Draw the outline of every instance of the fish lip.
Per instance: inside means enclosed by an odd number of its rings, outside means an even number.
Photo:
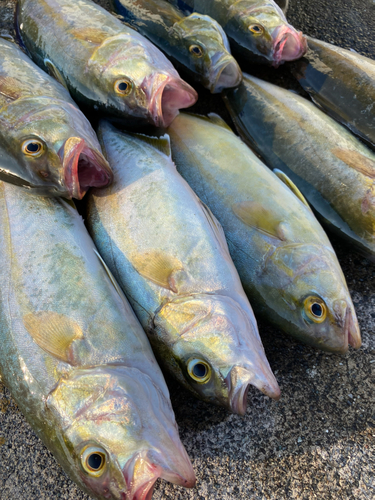
[[[89,147],[83,138],[71,137],[64,142],[59,151],[58,154],[63,166],[63,173],[64,179],[70,198],[81,200],[90,187],[104,187],[109,185],[113,179],[113,174],[108,163],[102,155],[94,149]],[[87,175],[91,173],[92,168],[92,178],[88,180]]]
[[[357,318],[355,312],[348,306],[346,313],[344,331],[345,338],[347,339],[347,345],[349,345],[355,349],[359,349],[361,346],[361,337]]]
[[[287,61],[292,61],[300,58],[307,52],[307,42],[305,37],[302,32],[295,31],[292,27],[284,25],[275,31],[273,35],[274,40],[273,55],[273,66],[277,67],[281,64]],[[285,51],[287,47],[290,51]],[[292,45],[294,42],[294,48]]]
[[[198,94],[192,87],[181,79],[179,78],[169,77],[161,83],[155,92],[150,104],[150,118],[153,124],[158,127],[168,127],[179,113],[179,109],[187,108],[193,105],[198,99]],[[174,104],[168,104],[168,96],[172,99]]]
[[[242,72],[238,64],[235,59],[230,56],[222,58],[220,62],[214,67],[212,82],[209,88],[210,92],[214,94],[222,92],[224,89],[237,87],[242,81]],[[236,76],[230,80],[226,83],[220,82],[228,69],[232,74]]]

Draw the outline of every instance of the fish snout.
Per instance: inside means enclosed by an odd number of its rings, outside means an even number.
[[[88,146],[83,138],[75,137],[69,137],[61,147],[58,154],[62,164],[64,181],[71,198],[82,199],[85,194],[90,187],[104,187],[108,185],[112,182],[113,176],[112,170],[102,154]]]
[[[302,33],[297,31],[292,27],[284,24],[273,33],[274,46],[273,53],[273,65],[277,67],[281,64],[287,61],[292,61],[300,58],[307,52],[307,43],[306,38]]]
[[[213,94],[222,92],[224,89],[229,88],[237,87],[241,83],[242,79],[242,72],[238,64],[234,58],[230,55],[224,57],[214,66],[210,80],[210,85],[209,89]]]
[[[150,119],[153,124],[158,127],[168,127],[179,113],[179,109],[187,108],[193,105],[197,101],[198,96],[195,90],[183,80],[179,78],[163,75],[165,78],[156,78],[153,84],[151,84],[151,93],[149,97],[149,106]]]
[[[359,326],[356,314],[352,305],[352,307],[344,300],[338,300],[334,302],[333,307],[336,323],[342,329],[342,341],[339,347],[335,351],[339,353],[345,353],[350,345],[357,350],[361,345],[361,338]]]
[[[276,380],[270,368],[265,366],[263,371],[258,369],[256,373],[252,370],[244,367],[234,366],[225,380],[229,390],[229,397],[231,412],[243,415],[245,414],[247,406],[247,397],[250,385],[252,385],[268,396],[276,400],[280,399],[280,389]]]

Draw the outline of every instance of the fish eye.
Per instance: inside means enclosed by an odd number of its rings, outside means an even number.
[[[264,31],[264,29],[262,25],[258,24],[252,24],[254,25],[250,25],[249,28],[250,31],[255,34],[262,34]]]
[[[90,475],[95,477],[99,477],[103,472],[105,467],[106,461],[106,454],[103,449],[94,447],[88,447],[83,450],[81,457],[81,461],[83,469]]]
[[[30,140],[24,141],[22,145],[22,151],[26,156],[35,157],[39,157],[44,151],[44,143],[41,141],[36,139],[32,139]]]
[[[209,364],[205,361],[197,358],[193,358],[188,361],[187,365],[187,369],[190,377],[195,381],[199,383],[205,384],[210,380],[211,376],[211,368]]]
[[[323,300],[318,297],[308,297],[304,302],[304,309],[307,317],[316,323],[322,323],[326,319],[327,313],[327,309],[325,304]]]
[[[118,94],[126,96],[130,94],[132,90],[133,86],[132,82],[130,80],[126,79],[122,79],[115,82],[115,90]]]
[[[191,45],[189,48],[190,53],[194,56],[199,58],[203,56],[204,52],[204,50],[201,46],[197,45]]]

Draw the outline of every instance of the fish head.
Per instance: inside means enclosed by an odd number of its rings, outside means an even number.
[[[56,388],[48,396],[47,407],[54,415],[62,429],[59,438],[64,456],[62,461],[66,470],[90,496],[100,499],[127,500],[147,500],[151,499],[155,481],[160,478],[185,487],[193,487],[195,483],[195,476],[189,459],[179,437],[173,411],[169,400],[146,374],[137,369],[126,366],[114,365],[100,368],[84,368],[76,370],[60,380]]]
[[[283,329],[304,342],[317,348],[341,354],[346,352],[349,344],[355,348],[359,348],[361,344],[361,337],[354,307],[341,269],[333,250],[325,246],[300,244],[289,244],[277,248],[266,260],[265,265],[261,272],[262,287],[260,291],[267,299],[267,306],[277,312],[279,323],[283,325]]]
[[[307,51],[307,43],[305,37],[292,26],[288,23],[282,10],[273,2],[267,4],[262,7],[251,5],[245,0],[240,0],[232,5],[228,10],[229,14],[228,24],[226,26],[226,31],[229,37],[234,39],[239,46],[243,47],[256,55],[266,59],[276,67],[286,61],[290,61],[300,58]]]
[[[189,107],[195,103],[198,97],[196,91],[179,77],[178,73],[168,61],[164,62],[164,56],[160,53],[153,56],[153,50],[147,50],[140,44],[134,43],[131,36],[122,35],[106,40],[93,55],[89,62],[90,77],[95,88],[97,98],[98,93],[106,111],[119,118],[125,120],[130,118],[136,122],[147,122],[159,127],[167,127],[178,114],[180,109]]]
[[[280,395],[280,390],[266,358],[254,318],[243,309],[238,303],[228,296],[197,294],[198,295],[180,297],[163,305],[154,319],[153,326],[154,334],[150,332],[150,339],[157,354],[166,368],[188,389],[196,396],[205,401],[223,406],[235,413],[244,414],[246,410],[248,388],[253,385],[270,397],[278,399]]]
[[[231,54],[229,43],[226,35],[222,27],[214,20],[210,16],[194,13],[174,25],[174,30],[178,35],[181,41],[182,58],[191,71],[200,75],[201,80],[203,85],[209,89],[212,93],[219,93],[224,89],[238,86],[242,79],[242,73],[238,64]]]
[[[112,172],[110,167],[101,152],[100,146],[91,125],[80,111],[73,105],[67,102],[43,97],[23,99],[10,104],[3,110],[0,122],[1,142],[0,146],[12,160],[9,164],[10,182],[23,184],[38,194],[81,199],[90,187],[105,187],[112,181]],[[0,158],[0,167],[4,172],[3,167]]]

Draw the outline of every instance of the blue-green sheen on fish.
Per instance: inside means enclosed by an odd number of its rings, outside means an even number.
[[[124,296],[101,261],[77,211],[61,199],[34,197],[17,186],[0,182],[0,375],[26,418],[69,476],[93,498],[119,500],[151,500],[154,482],[160,477],[183,486],[194,486],[195,478],[189,459],[180,441],[167,387],[145,334]]]
[[[228,36],[234,55],[242,58],[246,61],[251,61],[271,64],[276,67],[285,62],[301,58],[307,48],[305,36],[288,23],[282,9],[272,0],[169,0],[170,3],[190,12],[194,11],[208,15],[217,20]]]
[[[306,343],[325,350],[345,354],[349,344],[357,348],[362,344],[354,307],[345,280],[333,249],[325,233],[313,215],[307,203],[296,187],[287,179],[288,187],[268,169],[216,114],[208,118],[181,114],[169,128],[173,154],[178,170],[207,205],[223,226],[230,251],[244,287],[256,314],[260,314],[287,333]]]
[[[90,186],[100,187],[109,184],[112,179],[112,173],[108,164],[103,156],[96,136],[89,122],[72,100],[67,90],[35,65],[15,44],[0,38],[0,179],[23,187],[36,194],[81,199]]]
[[[197,99],[196,91],[180,78],[173,66],[161,52],[145,38],[105,10],[89,0],[18,0],[17,21],[19,35],[24,45],[36,63],[66,85],[75,100],[86,107],[92,108],[131,125],[141,125],[149,123],[156,126],[167,126],[178,113],[179,109],[191,106]]]
[[[105,154],[115,173],[113,188],[106,191],[91,191],[85,217],[90,232],[100,252],[126,294],[147,333],[159,362],[196,396],[208,402],[221,405],[236,413],[244,414],[247,406],[247,393],[250,383],[276,400],[281,394],[266,358],[252,310],[230,256],[222,229],[207,207],[205,207],[178,173],[171,159],[168,136],[159,139],[142,136],[130,136],[118,131],[106,122],[102,122],[98,132]]]
[[[288,176],[297,186],[327,226],[346,239],[362,253],[375,260],[375,154],[344,127],[328,116],[315,105],[302,97],[286,90],[248,75],[244,75],[244,81],[240,88],[225,94],[224,100],[235,124],[243,140],[259,154],[270,168],[277,169]]]
[[[193,13],[186,17],[182,12],[164,0],[112,0],[115,9],[122,17],[128,23],[160,48],[169,58],[192,78],[201,83],[213,93],[219,93],[226,88],[236,87],[242,79],[241,69],[231,54],[228,40],[224,31],[216,21],[208,16],[197,13]]]
[[[314,102],[337,121],[342,123],[374,148],[375,142],[375,61],[354,52],[308,37],[308,45],[309,49],[305,57],[293,65],[293,71],[300,84],[311,96]]]

